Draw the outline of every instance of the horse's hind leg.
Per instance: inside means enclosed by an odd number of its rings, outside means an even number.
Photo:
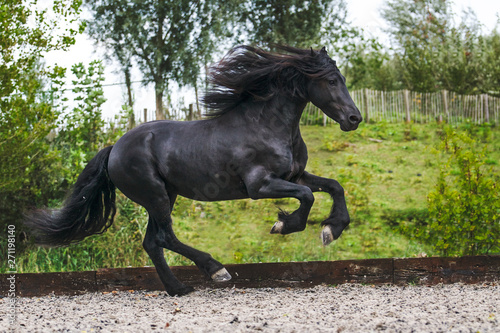
[[[138,169],[143,172],[131,174],[124,172],[116,166],[113,170],[113,182],[124,194],[134,201],[145,207],[149,214],[149,220],[143,246],[153,262],[166,291],[171,295],[185,295],[194,289],[184,285],[176,278],[170,269],[163,255],[163,248],[169,249],[182,255],[193,261],[202,271],[216,281],[228,281],[231,277],[223,266],[208,254],[190,247],[180,242],[176,237],[172,229],[171,210],[176,196],[167,192],[165,183],[149,164],[145,163]]]
[[[143,242],[143,246],[151,259],[156,269],[160,279],[166,290],[169,295],[174,296],[176,295],[181,296],[186,294],[194,290],[194,288],[185,285],[177,279],[170,269],[164,257],[164,249],[156,243],[156,236],[159,232],[156,224],[150,216],[145,237]]]
[[[172,194],[169,196],[163,188],[163,195],[158,195],[147,204],[145,206],[150,215],[150,219],[144,243],[144,247],[150,256],[154,263],[160,276],[163,275],[165,279],[164,283],[167,290],[173,286],[173,294],[179,294],[186,293],[192,290],[179,283],[177,279],[171,280],[172,275],[163,256],[163,252],[162,247],[180,254],[191,260],[197,265],[199,269],[216,282],[229,281],[231,277],[225,268],[209,254],[195,249],[180,242],[175,235],[172,228],[172,220],[170,214],[176,196]],[[161,248],[161,257],[160,253]]]

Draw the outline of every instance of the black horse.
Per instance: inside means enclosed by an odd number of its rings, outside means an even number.
[[[330,194],[334,202],[329,217],[323,222],[322,239],[325,246],[338,237],[350,222],[343,189],[337,181],[316,176],[305,171],[308,155],[299,128],[301,115],[307,103],[311,102],[340,124],[342,131],[355,130],[363,118],[348,93],[343,76],[324,48],[319,51],[283,47],[279,54],[248,46],[233,48],[212,70],[210,79],[213,87],[206,95],[203,102],[209,110],[208,119],[188,122],[158,121],[143,124],[125,134],[115,145],[103,149],[90,161],[79,177],[63,208],[57,211],[35,211],[26,221],[40,245],[65,245],[81,240],[90,235],[103,232],[112,224],[115,213],[115,186],[121,190],[128,198],[145,207],[149,214],[149,220],[143,245],[151,259],[168,294],[181,295],[191,292],[193,288],[182,284],[172,273],[164,257],[164,247],[191,259],[201,270],[215,281],[228,281],[231,277],[224,267],[210,255],[183,244],[176,237],[172,228],[171,211],[178,195],[197,200],[208,201],[293,197],[300,201],[300,207],[292,213],[281,212],[270,233],[287,234],[304,230],[307,218],[314,200],[313,192],[322,191]]]

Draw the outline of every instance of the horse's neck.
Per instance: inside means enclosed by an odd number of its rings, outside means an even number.
[[[258,118],[261,124],[267,127],[275,128],[276,131],[285,131],[292,134],[294,136],[299,133],[299,126],[302,113],[307,103],[306,101],[295,101],[288,97],[282,96],[277,96],[269,101],[261,103],[257,109],[259,113]]]

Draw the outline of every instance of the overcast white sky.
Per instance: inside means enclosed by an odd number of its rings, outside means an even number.
[[[383,38],[383,34],[382,30],[386,27],[384,20],[380,17],[380,10],[386,0],[347,0],[349,17],[354,25],[364,28],[366,33]],[[70,68],[74,64],[80,62],[86,64],[95,59],[102,59],[102,51],[96,50],[92,42],[85,36],[79,36],[76,43],[69,52],[53,52],[45,57],[48,65],[56,64]],[[483,32],[487,33],[493,30],[499,19],[500,7],[500,1],[496,0],[454,0],[453,11],[460,17],[463,10],[471,7],[477,15],[478,19],[484,26]],[[109,100],[103,105],[104,115],[105,118],[110,118],[119,111],[125,99],[125,88],[122,86],[113,86],[109,87],[105,87],[105,97]],[[141,87],[139,84],[134,85],[135,105],[136,114],[141,114],[144,108],[151,110],[155,110],[155,104],[154,91],[153,87]],[[105,84],[109,84],[123,82],[121,76],[113,72],[114,68],[111,64],[107,64]],[[194,98],[190,92],[186,90],[177,93],[184,96],[186,104],[194,102]],[[140,80],[141,76],[137,72],[132,80]]]

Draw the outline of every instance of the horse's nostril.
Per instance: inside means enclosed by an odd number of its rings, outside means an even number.
[[[355,115],[351,115],[349,118],[349,121],[352,123],[357,123],[361,122],[361,117],[359,117]]]

